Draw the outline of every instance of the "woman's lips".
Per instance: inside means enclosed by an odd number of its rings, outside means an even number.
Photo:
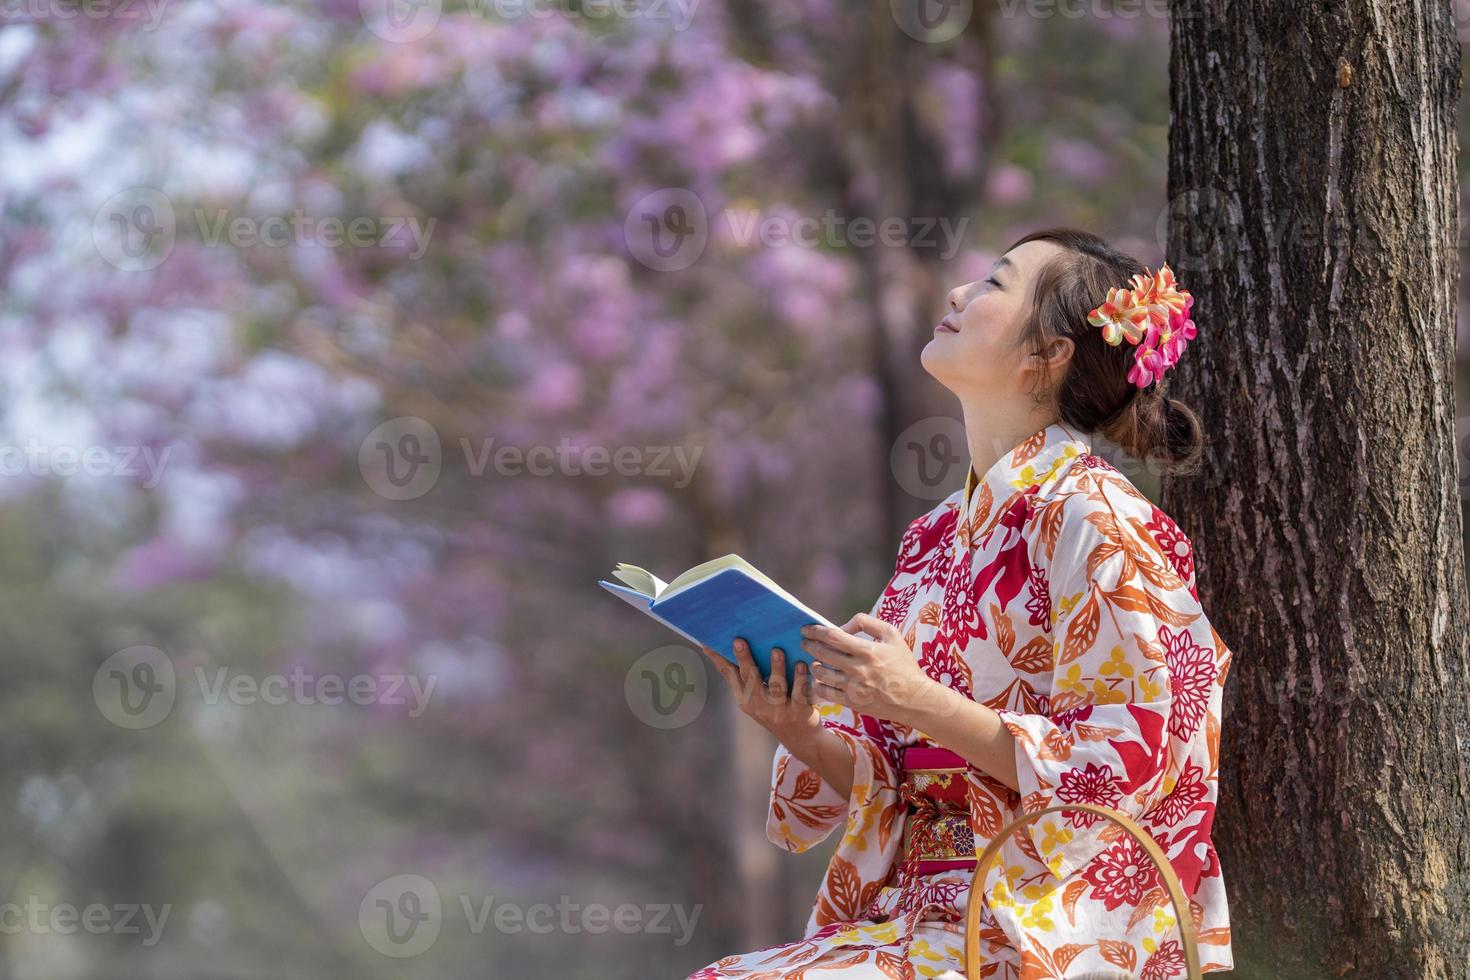
[[[944,332],[959,333],[958,328],[947,317],[935,327],[935,333]]]

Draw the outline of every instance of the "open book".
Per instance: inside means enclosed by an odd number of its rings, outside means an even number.
[[[601,580],[598,584],[696,644],[707,646],[734,663],[734,638],[745,638],[763,678],[769,679],[771,648],[780,647],[785,655],[788,684],[794,680],[795,663],[814,659],[802,649],[801,627],[809,624],[834,625],[807,607],[737,554],[731,554],[691,567],[667,584],[640,567],[618,563],[611,576],[623,584]]]

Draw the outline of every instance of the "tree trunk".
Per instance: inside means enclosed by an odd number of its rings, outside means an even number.
[[[1457,110],[1460,56],[1449,2],[1283,3],[1278,0],[1175,0],[1172,9],[1169,261],[1194,297],[1199,335],[1172,378],[1172,393],[1200,413],[1208,448],[1203,472],[1164,481],[1163,504],[1197,543],[1201,599],[1234,656],[1226,697],[1217,839],[1230,902],[1236,970],[1239,978],[1464,977],[1470,972],[1470,798],[1466,584],[1455,451],[1454,341],[1457,268]]]

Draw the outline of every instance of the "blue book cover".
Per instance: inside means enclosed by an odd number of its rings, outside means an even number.
[[[620,582],[599,581],[600,585],[694,643],[708,647],[735,664],[734,639],[744,637],[764,680],[769,678],[771,649],[779,647],[785,652],[787,681],[793,682],[796,662],[811,664],[813,658],[802,649],[801,627],[812,623],[833,626],[739,556],[731,554],[694,567],[666,584],[639,567],[619,563],[612,575]]]

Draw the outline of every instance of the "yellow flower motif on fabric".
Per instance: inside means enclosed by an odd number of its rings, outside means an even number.
[[[1063,451],[1047,468],[1044,472],[1038,472],[1033,464],[1026,464],[1011,482],[1011,486],[1017,489],[1025,489],[1033,484],[1045,483],[1080,454],[1080,450],[1075,446],[1070,445],[1065,447]]]
[[[841,845],[860,851],[867,851],[868,844],[876,813],[882,809],[875,805],[860,805],[861,820],[854,820],[850,814]],[[872,788],[870,783],[855,783],[853,787],[853,798],[869,802]]]
[[[1138,681],[1139,685],[1144,695],[1143,700],[1148,701],[1152,701],[1159,700],[1164,693],[1164,689],[1163,685],[1154,681],[1146,676],[1139,676]]]
[[[916,957],[941,963],[944,959],[944,954],[934,950],[928,941],[921,938],[914,938],[910,946],[910,959]]]
[[[1044,898],[1026,905],[1020,919],[1020,923],[1024,928],[1055,931],[1055,925],[1049,917],[1053,909],[1053,898],[1049,895]]]
[[[1169,911],[1163,908],[1154,909],[1153,928],[1156,933],[1164,933],[1172,930],[1177,920],[1175,916]]]
[[[963,963],[963,951],[947,945],[942,950],[937,950],[927,941],[921,938],[914,938],[909,949],[909,960],[918,975],[924,977],[940,977],[946,974],[953,975],[953,966]],[[931,966],[923,962],[914,963],[915,959],[930,961],[938,966]]]
[[[992,888],[990,894],[992,908],[1018,908],[1017,904],[1011,896],[1010,883],[1004,878],[1000,878]]]
[[[782,821],[778,828],[780,837],[783,845],[786,849],[794,851],[798,850],[804,843],[803,839],[793,833],[788,822]]]
[[[1053,623],[1062,616],[1070,613],[1086,594],[1086,591],[1080,591],[1072,595],[1059,598],[1053,606]]]
[[[1110,688],[1104,680],[1094,678],[1092,691],[1094,703],[1101,704],[1125,703],[1127,699],[1123,691]]]
[[[897,942],[900,919],[882,923],[872,923],[862,924],[838,931],[833,940],[840,944],[887,945]]]
[[[1055,684],[1059,690],[1072,692],[1081,695],[1086,695],[1087,689],[1082,680],[1080,664],[1073,663],[1068,669],[1065,674],[1055,680]]]
[[[1134,673],[1133,665],[1127,661],[1125,652],[1121,646],[1114,646],[1110,652],[1110,659],[1100,666],[1100,672],[1105,675],[1115,674],[1121,677],[1132,677]]]
[[[1043,853],[1048,854],[1064,846],[1074,838],[1074,832],[1069,828],[1063,828],[1058,823],[1051,820],[1047,820],[1042,823],[1044,835],[1039,847]]]

